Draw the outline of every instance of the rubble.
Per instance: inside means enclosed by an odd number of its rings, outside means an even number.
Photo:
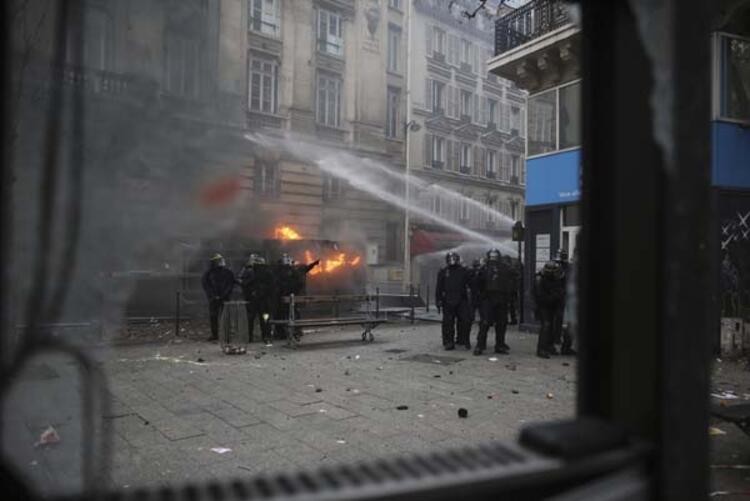
[[[468,410],[464,408],[459,408],[457,412],[459,418],[467,418],[468,416]]]
[[[54,427],[50,425],[46,430],[41,433],[39,440],[35,442],[34,447],[53,445],[58,443],[62,440]]]

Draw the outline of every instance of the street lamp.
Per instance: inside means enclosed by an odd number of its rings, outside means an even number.
[[[517,242],[518,247],[517,248],[519,268],[521,272],[520,276],[519,285],[519,327],[524,321],[524,269],[522,261],[522,243],[525,237],[525,228],[521,220],[515,222],[512,228],[512,240]]]

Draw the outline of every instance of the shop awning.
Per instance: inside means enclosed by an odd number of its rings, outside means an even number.
[[[466,242],[466,237],[460,234],[452,232],[445,232],[422,230],[414,230],[411,239],[411,256],[430,253],[452,248],[462,244]]]

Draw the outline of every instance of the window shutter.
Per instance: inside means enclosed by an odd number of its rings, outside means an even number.
[[[475,145],[473,148],[473,175],[478,175],[480,171],[480,164],[483,163],[483,159],[484,149],[479,147]]]
[[[432,103],[433,99],[432,94],[432,80],[428,78],[424,80],[426,84],[425,87],[425,109],[432,111]]]
[[[508,131],[510,127],[510,106],[506,101],[501,104],[501,130]]]
[[[446,156],[446,170],[455,170],[454,159],[453,160],[454,141],[450,140],[446,140],[447,155]]]
[[[452,104],[453,109],[452,112],[454,118],[458,118],[460,117],[459,102],[459,90],[456,86],[452,87],[452,93],[453,97]]]
[[[425,29],[426,39],[426,53],[428,57],[433,55],[433,43],[432,36],[433,26],[429,25],[427,25]]]
[[[482,125],[486,125],[487,124],[489,119],[488,116],[489,112],[488,99],[487,97],[482,97],[482,103],[480,113],[480,121]]]
[[[477,94],[473,94],[473,112],[472,121],[476,123],[480,123],[480,116],[479,95]]]
[[[454,170],[458,170],[458,169],[460,165],[460,157],[461,143],[457,140],[454,145],[454,153],[453,151],[454,156],[453,160],[455,168]]]

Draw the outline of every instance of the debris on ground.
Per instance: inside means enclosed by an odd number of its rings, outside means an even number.
[[[213,452],[220,454],[224,454],[232,451],[232,449],[223,447],[216,447],[209,449]]]
[[[711,426],[708,431],[709,435],[711,436],[726,435],[726,432],[721,429],[720,428]]]
[[[461,418],[467,418],[468,416],[468,410],[464,408],[459,408],[457,412],[458,412],[458,417]]]
[[[496,357],[489,357],[489,359],[488,360],[492,362],[497,362],[498,360],[498,358]]]
[[[223,348],[223,352],[227,355],[234,355],[245,354],[246,352],[246,348],[241,346],[226,346]]]
[[[379,370],[383,370],[383,367],[381,366],[379,366],[375,369]]]
[[[750,470],[750,464],[740,464],[732,465],[724,464],[720,464],[718,465],[710,465],[710,468],[717,469],[725,469],[746,470]]]
[[[509,364],[505,366],[508,370],[515,371],[517,368],[516,364]]]
[[[398,410],[408,410],[408,406],[406,405],[400,405],[395,408]]]
[[[319,393],[323,391],[322,388],[316,388],[315,391],[317,393]]]
[[[725,391],[723,391],[719,393],[711,393],[711,397],[712,397],[725,400],[737,399],[739,398],[733,391],[729,390]]]
[[[350,375],[350,371],[349,370],[345,370],[344,375],[348,376]]]
[[[437,374],[438,375],[433,375],[434,378],[441,378],[441,375]]]
[[[418,414],[417,417],[419,418],[423,418],[426,417],[422,414]]]
[[[487,399],[493,399],[494,396],[493,395],[489,395],[488,394]]]
[[[554,398],[554,394],[552,393],[547,393],[546,396],[547,399],[552,399]]]
[[[336,442],[338,444],[346,444],[347,442],[345,440],[341,439],[337,439]]]
[[[42,446],[53,445],[59,443],[61,439],[55,428],[50,425],[47,429],[42,432],[38,441],[34,445],[34,447],[38,447]]]
[[[198,357],[196,360],[196,362],[200,363],[204,363],[205,361],[202,357]]]
[[[570,363],[568,362],[564,362],[563,361],[562,366],[570,366]]]
[[[519,391],[514,389],[515,390],[511,390],[513,394],[519,394]]]

